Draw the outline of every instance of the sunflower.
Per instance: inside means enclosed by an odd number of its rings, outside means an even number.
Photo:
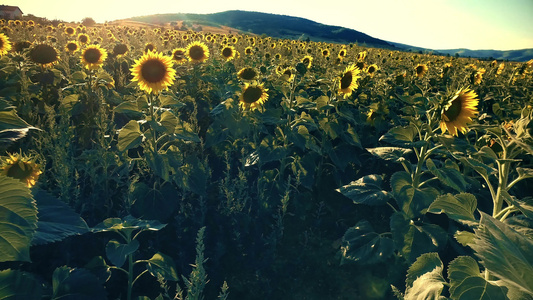
[[[428,70],[428,68],[426,64],[418,64],[415,69],[417,77],[421,78],[422,77],[423,77]]]
[[[231,60],[231,59],[235,58],[236,51],[234,47],[227,45],[229,46],[225,46],[221,51],[221,54],[223,58],[227,61]]]
[[[367,73],[372,77],[374,76],[375,72],[379,70],[379,67],[375,64],[371,64],[373,65],[368,66],[366,70]]]
[[[154,44],[150,43],[146,43],[144,49],[144,53],[146,53],[151,51],[153,51],[151,52],[156,51],[156,46]]]
[[[477,99],[478,95],[472,90],[468,88],[463,88],[456,93],[445,105],[441,115],[440,128],[444,134],[447,129],[450,134],[457,136],[457,130],[461,131],[463,134],[466,133],[467,129],[466,125],[478,114],[477,107],[479,99]]]
[[[326,58],[330,56],[330,52],[329,49],[323,49],[321,50],[322,56]]]
[[[85,68],[90,70],[94,70],[100,68],[107,57],[107,51],[98,45],[91,45],[83,50],[81,57],[81,61]]]
[[[2,56],[8,53],[11,49],[12,48],[11,43],[9,40],[9,38],[2,33],[0,33],[0,56]]]
[[[359,61],[360,59],[360,61],[365,59],[367,55],[367,51],[363,51],[359,53],[358,53],[357,58]]]
[[[209,58],[209,50],[207,46],[203,43],[198,41],[191,43],[187,46],[186,51],[187,56],[191,62],[203,62]]]
[[[5,159],[2,169],[2,173],[3,175],[17,179],[26,184],[27,187],[30,188],[35,185],[37,180],[39,176],[42,172],[37,164],[30,159],[19,154],[9,154],[9,158]]]
[[[24,40],[26,41],[19,41],[14,43],[13,47],[14,51],[19,52],[19,53],[30,47],[31,47],[32,43],[30,41]]]
[[[346,57],[347,53],[347,49],[345,48],[343,48],[339,50],[338,57],[342,58]]]
[[[113,55],[117,57],[121,57],[125,55],[128,51],[128,47],[126,44],[120,43],[122,44],[116,44],[113,48]]]
[[[74,28],[69,26],[70,27],[66,27],[64,30],[65,34],[68,34],[66,35],[72,36],[76,34],[76,29]]]
[[[175,63],[180,64],[181,64],[188,60],[187,59],[186,51],[188,51],[184,48],[177,48],[172,51],[172,58]]]
[[[88,44],[90,41],[90,39],[88,35],[84,33],[81,33],[79,34],[77,39],[80,44]]]
[[[295,69],[291,67],[286,67],[288,68],[285,68],[279,72],[281,77],[286,81],[291,82],[294,80],[295,76]]]
[[[254,68],[250,67],[245,67],[247,68],[243,68],[238,72],[237,76],[241,79],[246,80],[255,80],[257,79],[258,73]]]
[[[69,41],[65,46],[65,51],[66,51],[71,54],[79,50],[79,46],[77,42],[78,41]]]
[[[306,67],[308,69],[310,68],[312,64],[313,58],[312,56],[306,55],[308,56],[304,56],[301,61]]]
[[[266,92],[269,90],[264,88],[262,84],[254,83],[245,83],[245,87],[243,89],[239,98],[240,101],[239,104],[242,109],[247,109],[254,110],[263,104],[268,100],[268,95]]]
[[[41,44],[36,44],[30,49],[28,54],[31,61],[41,65],[43,67],[50,67],[57,63],[59,59],[58,53],[56,49],[52,46],[44,43],[39,43]]]
[[[131,70],[133,77],[132,81],[137,81],[140,89],[150,93],[157,93],[168,88],[168,86],[173,84],[176,72],[172,67],[172,58],[165,56],[161,53],[153,52],[146,52],[140,59],[136,60]]]
[[[254,53],[253,52],[252,47],[248,46],[249,47],[246,47],[244,52],[245,52],[246,55],[250,55]]]
[[[350,96],[354,90],[358,88],[357,79],[361,77],[359,75],[361,71],[361,70],[354,65],[353,64],[350,66],[348,66],[339,79],[339,88],[338,90],[339,94],[343,94],[343,98],[346,98]]]
[[[496,75],[500,75],[502,73],[505,66],[506,65],[502,62],[503,63],[500,63],[498,68],[496,72]]]

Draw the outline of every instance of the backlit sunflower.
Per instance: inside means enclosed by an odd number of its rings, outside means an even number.
[[[12,48],[11,43],[9,40],[9,38],[2,33],[0,33],[0,56],[2,56],[8,53],[11,49]]]
[[[69,27],[66,27],[64,31],[65,33],[66,34],[70,36],[72,36],[76,34],[76,29],[72,27],[68,26]]]
[[[306,67],[308,69],[310,68],[312,64],[313,58],[312,56],[306,55],[308,56],[304,56],[301,61]]]
[[[90,39],[88,35],[84,33],[81,33],[79,34],[77,39],[80,44],[84,44],[84,45],[89,43],[90,41]]]
[[[40,65],[43,67],[50,67],[57,63],[59,59],[58,53],[56,49],[52,46],[44,43],[39,43],[41,44],[36,44],[29,50],[28,55],[31,61]]]
[[[234,47],[227,45],[229,46],[225,46],[221,51],[221,54],[223,58],[227,61],[231,60],[231,59],[235,58],[236,51]]]
[[[90,45],[84,49],[81,55],[81,61],[85,68],[90,70],[94,70],[100,68],[106,59],[107,57],[107,51],[98,45]]]
[[[350,96],[354,90],[358,88],[357,79],[361,77],[359,75],[361,70],[352,64],[351,66],[348,66],[339,79],[339,86],[338,93],[344,96],[342,98],[346,98]]]
[[[71,54],[79,50],[79,46],[77,42],[75,41],[69,41],[71,42],[67,42],[67,44],[65,46],[65,51],[66,51],[70,54]]]
[[[187,57],[186,50],[185,48],[177,48],[172,51],[172,58],[175,63],[180,64],[181,64],[187,61]]]
[[[247,80],[256,80],[258,75],[258,73],[255,69],[251,67],[247,67],[240,70],[237,75],[240,79]]]
[[[146,53],[151,51],[155,51],[156,50],[156,46],[154,44],[150,43],[146,43],[144,49],[144,53]]]
[[[121,57],[125,55],[128,51],[128,46],[125,44],[121,43],[116,45],[113,47],[113,52],[112,52],[115,57]]]
[[[417,77],[421,78],[422,77],[423,77],[428,70],[428,68],[426,64],[418,64],[415,69]]]
[[[152,93],[156,94],[163,90],[167,89],[171,85],[173,84],[176,72],[172,67],[172,58],[165,56],[161,53],[153,52],[146,52],[140,59],[136,60],[131,70],[133,77],[132,81],[137,81],[140,89],[145,91],[148,93]]]
[[[375,64],[371,64],[373,65],[368,66],[366,70],[367,73],[372,77],[374,76],[375,72],[379,70],[379,67]]]
[[[455,136],[459,135],[456,131],[460,130],[463,134],[467,132],[467,123],[471,122],[473,117],[474,117],[478,114],[477,107],[479,99],[477,99],[478,95],[472,90],[468,88],[463,88],[456,93],[446,104],[442,112],[441,117],[440,128],[444,134],[447,129],[449,133]]]
[[[269,90],[264,88],[262,84],[254,83],[245,83],[245,87],[243,89],[239,98],[239,104],[242,109],[246,109],[253,110],[257,109],[268,100],[268,95],[266,92]]]
[[[3,162],[2,171],[3,175],[17,179],[26,184],[27,187],[30,188],[35,185],[37,180],[39,176],[42,172],[37,164],[30,159],[19,154],[9,154],[9,157]]]
[[[203,43],[198,41],[191,43],[187,46],[186,53],[190,61],[195,62],[203,62],[209,58],[209,50],[207,46]]]

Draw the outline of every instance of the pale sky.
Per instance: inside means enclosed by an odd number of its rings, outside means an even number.
[[[321,23],[354,29],[379,39],[432,49],[467,48],[473,50],[485,49],[506,50],[533,48],[533,0],[338,0],[334,1],[320,0],[297,1],[293,0],[203,0],[199,1],[189,0],[135,0],[127,1],[105,0],[6,0],[2,4],[19,6],[24,14],[30,14],[51,19],[60,19],[66,21],[79,21],[85,17],[91,17],[98,22],[109,21],[142,15],[173,13],[212,13],[235,9],[280,14],[305,18]]]

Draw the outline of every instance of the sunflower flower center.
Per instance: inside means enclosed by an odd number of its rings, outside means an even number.
[[[33,171],[33,168],[29,165],[24,162],[19,162],[9,166],[8,170],[7,171],[6,175],[12,178],[23,180],[29,178]]]
[[[243,102],[250,104],[253,103],[257,101],[261,98],[263,91],[260,87],[256,87],[250,86],[243,92],[243,98],[242,96]]]
[[[226,57],[230,57],[232,54],[232,49],[230,48],[224,48],[222,52],[223,56]]]
[[[30,53],[30,56],[31,60],[37,63],[42,64],[47,64],[55,62],[57,59],[57,53],[55,49],[53,47],[46,45],[42,44],[44,45],[39,45],[32,49]]]
[[[241,72],[240,77],[243,79],[247,80],[251,80],[255,78],[257,74],[256,73],[253,69],[245,69]]]
[[[461,101],[458,97],[457,99],[454,99],[449,107],[444,111],[444,115],[448,118],[449,121],[453,121],[460,115],[462,106]]]
[[[92,48],[88,49],[87,49],[84,54],[84,59],[89,63],[95,64],[98,63],[102,54],[99,49],[95,49]]]
[[[341,79],[341,89],[346,89],[351,85],[353,77],[351,72],[346,72]]]
[[[75,51],[77,49],[77,45],[74,43],[68,43],[67,46],[68,50],[71,51]]]
[[[192,46],[189,51],[189,56],[194,60],[201,60],[204,56],[204,51],[202,47],[200,46]]]
[[[166,66],[160,60],[156,59],[152,59],[145,62],[144,62],[141,68],[141,74],[144,80],[150,83],[156,83],[161,81],[164,79],[167,72]]]

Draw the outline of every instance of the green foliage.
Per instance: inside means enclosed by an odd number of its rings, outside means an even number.
[[[16,270],[7,269],[0,271],[0,298],[5,299],[40,299],[43,294],[42,287],[40,283],[33,275],[29,273]]]

